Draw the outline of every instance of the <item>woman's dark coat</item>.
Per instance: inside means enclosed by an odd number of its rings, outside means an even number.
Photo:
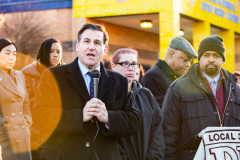
[[[160,160],[164,158],[164,143],[162,127],[162,113],[160,108],[155,99],[151,93],[148,89],[142,87],[137,81],[133,81],[133,89],[132,87],[133,98],[136,108],[141,111],[142,115],[142,122],[140,130],[135,134],[131,136],[127,137],[122,137],[118,139],[120,145],[120,149],[125,156],[124,159],[131,160]]]

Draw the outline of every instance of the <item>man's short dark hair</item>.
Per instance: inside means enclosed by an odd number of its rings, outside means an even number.
[[[106,46],[108,44],[109,38],[108,34],[104,27],[101,25],[93,23],[86,23],[86,25],[85,23],[79,31],[78,34],[78,39],[77,37],[78,42],[80,42],[82,33],[87,29],[90,29],[94,31],[99,31],[103,32],[104,37],[103,38],[103,42]]]

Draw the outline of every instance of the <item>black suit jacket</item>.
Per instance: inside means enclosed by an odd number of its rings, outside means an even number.
[[[95,159],[104,160],[116,160],[121,159],[117,146],[116,137],[128,135],[136,133],[140,125],[140,114],[133,106],[131,102],[131,98],[128,92],[127,87],[128,83],[126,78],[115,72],[105,69],[101,62],[101,76],[99,81],[98,98],[104,102],[108,111],[109,121],[109,130],[105,128],[105,124],[101,123],[95,118],[94,120],[87,122],[83,122],[83,109],[86,103],[90,98],[82,75],[78,65],[78,57],[72,63],[65,65],[55,67],[45,70],[41,79],[40,88],[37,93],[36,102],[33,112],[34,127],[46,133],[48,138],[44,145],[40,155],[41,158],[49,160],[80,160],[78,159],[85,160]]]
[[[144,76],[142,77],[141,82],[142,85],[150,90],[156,99],[160,107],[162,108],[163,100],[164,100],[164,96],[167,90],[170,85],[177,77],[176,77],[171,69],[165,61],[159,59],[155,66],[154,66],[146,72]]]

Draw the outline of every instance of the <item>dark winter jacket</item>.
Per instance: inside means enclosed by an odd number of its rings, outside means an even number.
[[[163,105],[163,126],[165,145],[165,160],[192,160],[199,145],[200,140],[196,135],[204,129],[209,126],[240,126],[240,87],[236,83],[237,79],[231,73],[224,69],[222,69],[225,78],[223,81],[225,110],[223,116],[223,120],[221,120],[215,100],[211,93],[207,88],[204,83],[201,76],[199,69],[199,64],[195,63],[189,70],[186,76],[184,76],[172,83],[167,92],[165,98]]]
[[[154,66],[146,72],[144,76],[142,77],[141,82],[142,85],[150,90],[156,99],[160,107],[162,107],[163,100],[165,93],[170,85],[177,77],[176,77],[171,69],[165,61],[159,59],[155,66]]]
[[[123,152],[125,152],[126,157],[123,159],[132,160],[163,160],[164,156],[164,143],[162,127],[162,113],[155,99],[151,93],[148,89],[142,87],[137,81],[133,81],[133,89],[132,87],[133,98],[136,108],[141,111],[142,115],[142,120],[141,129],[135,134],[131,136],[127,137],[122,137],[118,139],[119,143]]]
[[[108,112],[109,124],[107,129],[105,124],[99,121],[95,118],[87,122],[83,122],[83,108],[90,99],[84,79],[78,64],[78,57],[72,63],[65,65],[53,67],[45,70],[41,78],[40,86],[36,96],[36,102],[32,113],[33,117],[33,125],[39,130],[45,133],[49,137],[43,146],[40,155],[40,159],[53,160],[120,160],[122,159],[118,148],[117,137],[122,136],[128,136],[137,132],[140,127],[141,114],[134,107],[127,89],[128,82],[126,77],[124,77],[118,73],[105,69],[101,62],[100,69],[101,75],[99,79],[98,95],[97,98],[101,100],[105,105]]]

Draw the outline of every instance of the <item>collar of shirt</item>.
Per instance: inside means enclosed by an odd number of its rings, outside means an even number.
[[[88,92],[90,93],[90,83],[91,79],[90,76],[88,76],[87,72],[91,71],[86,67],[78,60],[78,65],[84,79]],[[100,73],[100,65],[96,68],[94,69],[97,69]]]
[[[208,80],[209,84],[213,81],[212,80],[216,81],[215,82],[214,86],[215,84],[217,87],[217,85],[220,78],[220,73],[213,79],[210,77],[206,74],[207,73],[202,72],[205,78]]]
[[[212,77],[211,79],[208,75],[201,71],[201,69],[199,69],[202,79],[204,83],[210,91],[212,90],[210,86],[210,81],[211,83]],[[220,71],[220,74],[216,77],[214,78],[215,82],[217,80],[219,82],[216,83],[215,84],[218,90],[218,86],[222,85],[222,83],[218,83],[221,82],[222,82],[225,77],[224,76],[222,71]],[[208,76],[209,79],[207,79]],[[221,85],[218,85],[219,84]]]

